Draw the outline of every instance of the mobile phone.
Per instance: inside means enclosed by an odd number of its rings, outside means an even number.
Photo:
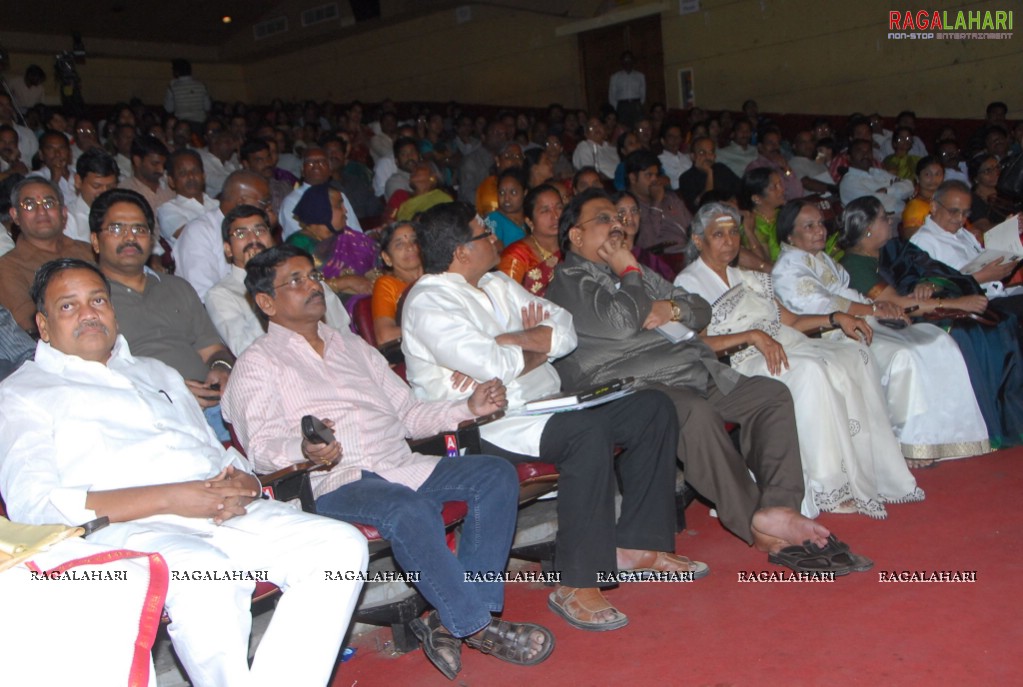
[[[301,427],[304,438],[312,443],[326,445],[335,442],[335,436],[331,429],[326,426],[322,421],[311,415],[305,415],[301,421]]]
[[[217,383],[210,384],[207,388],[211,389],[209,390],[219,391],[221,390],[221,386],[219,382],[215,382]]]

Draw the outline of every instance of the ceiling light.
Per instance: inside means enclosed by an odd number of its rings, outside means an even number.
[[[230,24],[232,21],[232,17],[226,15],[222,17],[222,22],[225,24]]]

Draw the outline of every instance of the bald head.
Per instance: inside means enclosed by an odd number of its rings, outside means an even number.
[[[229,175],[225,181],[221,195],[220,209],[226,215],[238,205],[250,205],[258,207],[267,212],[273,224],[277,223],[277,217],[272,206],[270,190],[267,180],[261,175],[254,171],[248,170],[238,170]]]

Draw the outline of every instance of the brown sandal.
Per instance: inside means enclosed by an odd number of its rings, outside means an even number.
[[[548,599],[548,607],[567,621],[571,626],[588,631],[609,631],[618,629],[628,624],[628,617],[619,611],[607,602],[598,588],[581,588],[559,587],[556,591],[552,592]],[[600,622],[592,619],[599,613],[608,610],[613,611],[615,618],[608,622]]]
[[[479,636],[474,635],[463,639],[467,645],[484,653],[514,664],[528,666],[539,664],[548,658],[553,650],[555,641],[551,631],[539,625],[530,623],[516,623],[494,618]],[[530,658],[529,654],[534,633],[543,634],[544,641],[538,653]]]
[[[645,551],[641,561],[636,567],[623,571],[640,575],[667,572],[690,573],[693,580],[707,576],[710,572],[709,567],[706,563],[692,560],[686,557],[671,553],[660,551]]]

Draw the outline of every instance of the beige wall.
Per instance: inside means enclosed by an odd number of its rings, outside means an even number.
[[[556,100],[573,106],[581,102],[575,37],[555,37],[556,20],[552,17],[474,4],[470,22],[456,23],[454,11],[448,10],[389,26],[386,30],[361,33],[338,41],[246,65],[245,78],[255,103],[265,103],[274,97],[293,98],[304,97],[374,101],[389,97],[399,100],[461,101],[475,103],[542,106]]]
[[[998,99],[1007,101],[1017,114],[1023,111],[1018,85],[1023,59],[1023,8],[1017,0],[913,3],[872,0],[861,2],[831,0],[702,0],[703,14],[679,16],[675,10],[662,15],[666,81],[671,107],[679,107],[678,69],[693,67],[697,105],[707,108],[738,110],[745,98],[756,98],[761,111],[774,112],[842,114],[877,111],[890,116],[903,109],[913,109],[922,117],[983,117],[986,102]],[[888,10],[924,7],[930,9],[1015,10],[1015,36],[1007,41],[888,40]]]

